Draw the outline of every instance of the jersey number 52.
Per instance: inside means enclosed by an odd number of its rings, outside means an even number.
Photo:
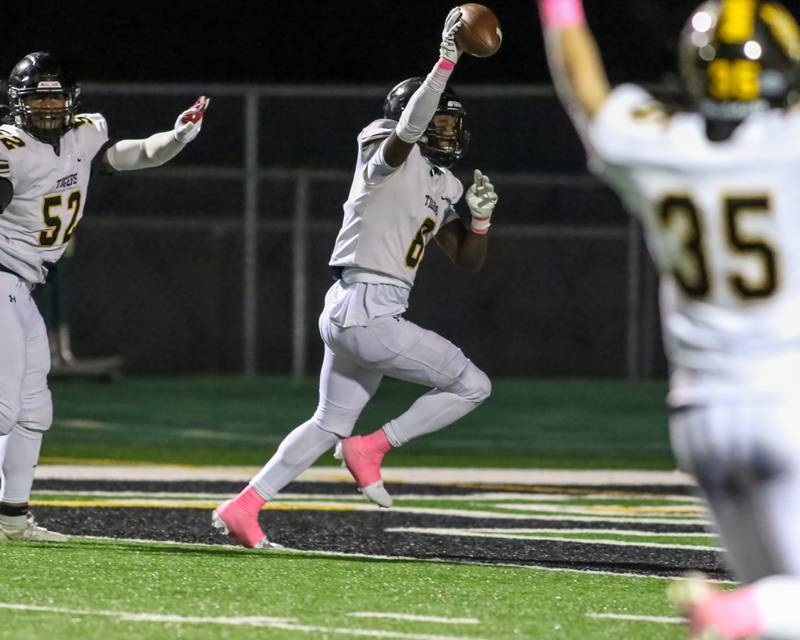
[[[43,221],[46,228],[39,232],[38,238],[40,246],[49,247],[57,243],[62,226],[62,221],[60,209],[64,207],[63,196],[59,194],[44,197],[42,212]],[[66,244],[71,238],[75,230],[81,205],[81,192],[76,190],[69,193],[66,199],[66,208],[71,215],[70,219],[61,239],[61,244]]]

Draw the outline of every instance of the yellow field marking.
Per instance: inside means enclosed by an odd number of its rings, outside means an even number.
[[[642,498],[659,499],[660,495],[642,491],[604,490],[595,486],[577,487],[566,487],[555,485],[530,485],[508,484],[476,483],[450,483],[446,486],[468,489],[477,489],[503,491],[515,491],[519,493],[548,494],[556,493],[574,496],[603,495],[612,498],[620,497],[629,498]]]
[[[98,421],[82,419],[67,419],[65,420],[58,420],[55,422],[55,426],[61,428],[87,430],[114,430],[117,426],[110,423]]]
[[[582,508],[588,512],[610,514],[617,513],[625,515],[630,514],[680,514],[680,515],[705,513],[702,509],[694,506],[629,506],[617,505],[611,506],[593,505],[589,505]]]
[[[115,500],[111,499],[90,501],[86,500],[35,500],[31,501],[31,506],[81,508],[142,508],[181,509],[214,509],[219,506],[219,502],[150,500]],[[286,510],[337,511],[356,511],[355,506],[337,504],[301,503],[288,504],[284,503],[270,503],[263,508],[269,510]]]

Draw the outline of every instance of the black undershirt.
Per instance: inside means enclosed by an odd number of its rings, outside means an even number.
[[[7,178],[0,178],[0,215],[7,208],[13,198],[14,192],[12,183]]]

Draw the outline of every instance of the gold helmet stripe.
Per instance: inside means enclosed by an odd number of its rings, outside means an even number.
[[[761,18],[769,27],[774,37],[785,53],[790,58],[796,61],[800,62],[800,28],[792,15],[783,7],[779,5],[771,3],[765,3],[761,5],[759,14]]]
[[[754,37],[757,0],[723,0],[718,35],[723,44],[736,44],[746,42]]]

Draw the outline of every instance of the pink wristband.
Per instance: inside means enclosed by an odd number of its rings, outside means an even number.
[[[586,24],[585,14],[582,0],[539,0],[539,6],[542,22],[546,27],[561,28],[577,27]]]
[[[436,67],[445,71],[451,71],[455,68],[455,63],[442,57],[439,60]]]

